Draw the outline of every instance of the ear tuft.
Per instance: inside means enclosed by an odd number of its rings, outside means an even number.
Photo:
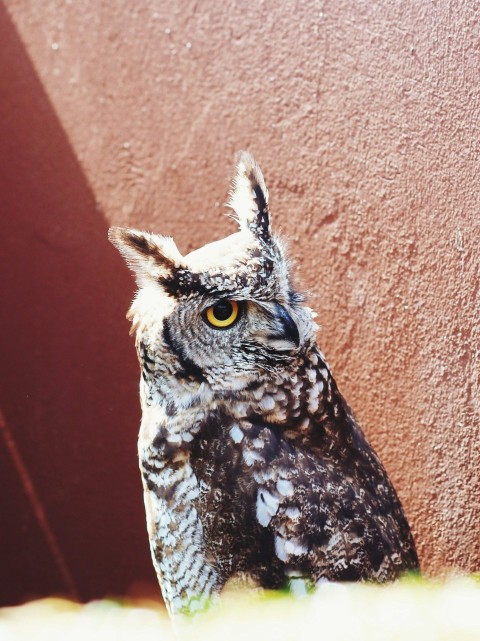
[[[250,153],[243,151],[238,153],[235,177],[233,179],[228,206],[233,209],[241,230],[249,230],[265,243],[269,243],[271,239],[268,204],[268,191],[260,168]]]
[[[137,230],[117,227],[111,227],[108,232],[108,239],[119,251],[135,274],[139,287],[150,281],[171,276],[181,265],[183,258],[175,244],[172,238],[166,237]]]

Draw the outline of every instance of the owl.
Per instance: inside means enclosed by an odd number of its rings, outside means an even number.
[[[131,229],[112,227],[108,236],[136,275],[138,290],[128,314],[141,368],[140,393],[142,412],[138,449],[151,553],[165,603],[172,617],[191,614],[217,598],[227,583],[242,581],[267,589],[291,588],[299,581],[313,586],[320,581],[390,581],[403,572],[419,568],[415,545],[403,509],[386,472],[339,390],[329,367],[316,342],[315,316],[293,284],[284,245],[271,231],[267,189],[259,166],[247,152],[240,153],[229,202],[240,231],[182,256],[171,238]]]

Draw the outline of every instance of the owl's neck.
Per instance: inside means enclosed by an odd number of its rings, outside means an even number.
[[[279,373],[266,381],[258,381],[255,386],[241,396],[241,400],[229,404],[228,413],[236,415],[240,425],[256,424],[260,421],[278,429],[277,433],[286,439],[309,448],[314,446],[326,456],[341,460],[348,460],[352,453],[359,449],[365,449],[365,437],[361,428],[355,419],[348,405],[339,390],[321,351],[314,343],[310,349],[300,356],[291,373]]]
[[[238,402],[233,404],[234,410],[239,413],[239,418],[253,414],[263,418],[268,422],[286,426],[299,427],[301,423],[310,421],[321,422],[325,414],[333,412],[337,403],[335,382],[323,354],[314,343],[305,352],[298,356],[295,363],[286,370],[270,374],[264,379],[260,378],[238,394]]]
[[[282,427],[287,437],[298,438],[309,438],[313,425],[317,426],[315,433],[319,433],[318,426],[324,426],[334,440],[339,428],[344,424],[347,430],[355,423],[349,409],[339,391],[323,355],[316,344],[311,344],[288,369],[265,374],[254,381],[220,390],[206,381],[196,385],[169,380],[153,371],[141,379],[141,395],[143,415],[142,432],[151,438],[162,433],[174,451],[176,445],[186,447],[201,429],[212,413],[224,412],[240,421],[260,421]]]

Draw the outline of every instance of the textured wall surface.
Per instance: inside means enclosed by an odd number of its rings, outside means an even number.
[[[106,238],[108,224],[138,226],[174,236],[184,252],[234,230],[223,213],[235,151],[249,148],[261,163],[270,189],[274,225],[288,236],[300,283],[310,291],[310,302],[319,314],[319,341],[342,389],[392,477],[413,527],[425,572],[447,569],[480,570],[480,403],[479,399],[480,289],[480,27],[478,2],[359,1],[227,0],[81,2],[6,0],[0,11],[0,204],[2,289],[0,474],[2,483],[0,549],[3,576],[0,601],[13,602],[31,595],[68,590],[88,599],[106,593],[136,591],[141,581],[155,582],[149,562],[135,444],[138,422],[137,365],[125,315],[135,284]]]

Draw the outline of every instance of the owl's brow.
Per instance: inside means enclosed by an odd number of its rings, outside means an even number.
[[[166,293],[175,298],[187,298],[194,295],[204,297],[207,299],[225,297],[238,289],[238,284],[225,277],[221,285],[210,282],[205,275],[192,272],[182,269],[178,269],[172,274],[158,277],[158,281]]]

